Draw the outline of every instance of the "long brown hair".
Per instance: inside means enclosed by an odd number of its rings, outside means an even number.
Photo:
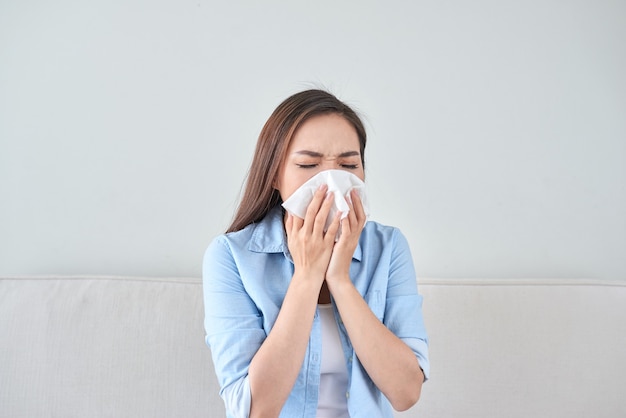
[[[357,133],[360,145],[361,160],[364,167],[364,154],[366,142],[366,134],[365,129],[358,115],[347,105],[328,92],[316,89],[311,89],[294,94],[282,102],[275,110],[265,124],[259,136],[254,155],[248,174],[243,195],[231,224],[226,232],[232,232],[240,230],[250,224],[260,221],[276,205],[282,202],[279,193],[273,186],[290,143],[296,131],[305,121],[314,116],[325,114],[339,114],[352,124]]]

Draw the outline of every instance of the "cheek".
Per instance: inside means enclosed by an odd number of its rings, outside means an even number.
[[[352,173],[353,174],[360,178],[363,181],[365,181],[364,171],[363,168],[359,168],[359,169],[355,171],[351,171]]]
[[[298,180],[294,174],[290,175],[287,173],[281,180],[279,183],[279,187],[277,188],[280,194],[283,201],[290,197],[301,184]]]
[[[281,184],[283,185],[279,189],[283,201],[290,197],[293,193],[311,178],[317,174],[319,170],[306,170],[306,172],[298,172],[286,173],[286,176],[283,178]]]

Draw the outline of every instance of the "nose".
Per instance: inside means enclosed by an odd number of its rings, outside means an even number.
[[[321,171],[333,169],[340,169],[342,168],[337,159],[333,158],[329,158],[324,160],[321,165]]]

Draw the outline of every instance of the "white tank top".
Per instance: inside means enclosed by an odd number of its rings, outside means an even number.
[[[331,304],[318,305],[321,322],[322,340],[321,371],[317,415],[316,418],[349,418],[347,406],[347,398],[348,372],[333,308]]]

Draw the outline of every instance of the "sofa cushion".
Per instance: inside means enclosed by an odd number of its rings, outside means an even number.
[[[225,416],[217,392],[209,351],[204,342],[201,284],[199,279],[181,279],[85,277],[34,278],[0,279],[0,406],[11,417],[176,417]]]
[[[204,341],[201,279],[114,277],[28,277],[20,278],[0,278],[0,417],[225,417],[208,349]],[[429,334],[432,371],[418,405],[397,417],[538,418],[582,417],[613,418],[626,416],[624,397],[626,366],[626,282],[560,280],[423,280],[418,285],[424,297],[424,316]]]
[[[424,296],[424,314],[430,341],[431,379],[423,386],[422,399],[408,416],[423,417],[464,417],[468,418],[503,417],[563,418],[580,417],[609,418],[626,417],[625,385],[626,367],[626,282],[607,282],[592,280],[439,280],[421,280],[420,289]]]

